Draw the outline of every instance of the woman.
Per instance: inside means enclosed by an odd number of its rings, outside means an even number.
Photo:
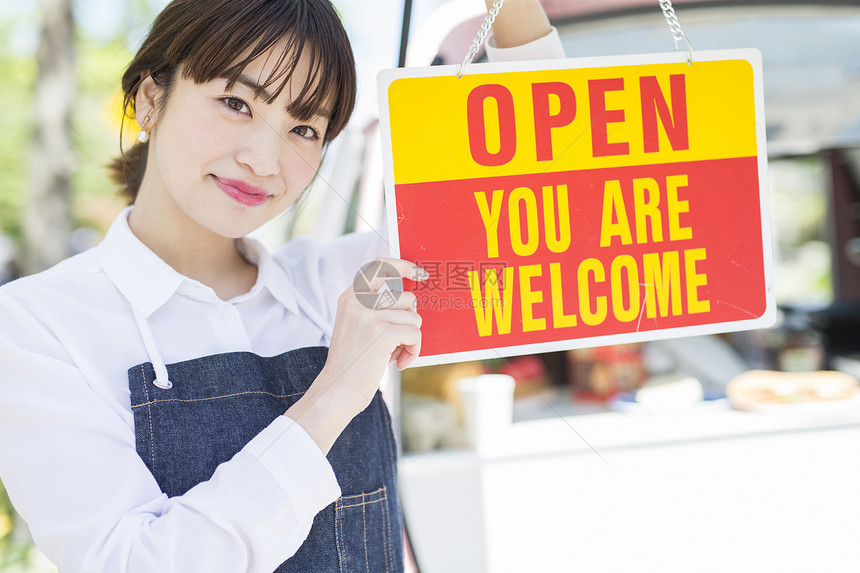
[[[134,204],[122,212],[99,247],[0,289],[0,477],[42,551],[64,571],[402,571],[401,523],[396,488],[395,447],[387,411],[376,388],[390,361],[406,368],[420,350],[420,318],[408,293],[386,311],[361,306],[349,286],[359,264],[385,252],[377,235],[345,237],[324,248],[312,240],[296,240],[272,254],[245,235],[291,206],[316,174],[324,147],[344,128],[354,105],[354,66],[346,34],[328,0],[176,0],[163,10],[122,80],[128,114],[139,122],[139,142],[114,165],[115,174]],[[497,21],[496,33],[500,48],[529,42],[534,54],[548,55],[559,46],[536,0],[508,0]],[[406,261],[385,259],[398,274],[419,279],[422,271]]]

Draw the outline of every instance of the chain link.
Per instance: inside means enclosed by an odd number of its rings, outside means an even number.
[[[676,51],[678,50],[678,44],[681,40],[687,45],[689,56],[688,63],[692,65],[693,57],[693,50],[691,44],[684,34],[671,2],[671,0],[658,0],[660,6],[666,19],[673,36],[673,44]]]
[[[496,0],[490,10],[484,22],[478,32],[466,56],[458,69],[457,75],[458,79],[462,77],[462,73],[465,67],[470,64],[480,48],[489,32],[491,27],[505,0]]]
[[[471,63],[490,31],[491,27],[505,0],[496,0],[490,10],[484,22],[478,32],[470,48],[463,61],[460,65],[457,72],[457,77],[461,79],[464,68]],[[678,45],[682,40],[686,45],[689,53],[688,62],[691,65],[693,61],[693,49],[691,44],[683,32],[673,6],[671,0],[658,0],[660,6],[666,19],[673,37],[673,45],[675,50],[678,50]]]

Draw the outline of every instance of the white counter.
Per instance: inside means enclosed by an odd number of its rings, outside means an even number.
[[[860,410],[816,413],[754,414],[732,411],[725,403],[710,403],[680,414],[663,415],[604,413],[516,423],[490,451],[446,451],[403,456],[400,465],[401,496],[414,550],[422,573],[577,572],[628,572],[835,573],[860,571]]]

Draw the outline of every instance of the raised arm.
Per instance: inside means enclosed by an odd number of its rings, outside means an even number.
[[[548,34],[551,30],[551,26],[539,0],[506,0],[493,24],[493,34],[495,38],[496,48],[507,48],[514,47],[531,42]],[[494,0],[484,0],[488,10],[493,6]]]

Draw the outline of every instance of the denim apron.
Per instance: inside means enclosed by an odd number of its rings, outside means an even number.
[[[307,389],[324,365],[328,349],[324,347],[307,347],[266,358],[247,352],[220,354],[167,365],[173,388],[163,389],[154,384],[155,374],[151,361],[134,367],[128,373],[135,427],[137,451],[165,493],[170,497],[181,495],[195,485],[210,478],[219,464],[230,459],[257,434],[288,409]],[[332,466],[343,495],[316,515],[308,537],[296,553],[277,568],[275,572],[403,572],[402,525],[396,485],[396,451],[387,407],[378,391],[367,409],[353,419],[333,445],[327,457]]]

